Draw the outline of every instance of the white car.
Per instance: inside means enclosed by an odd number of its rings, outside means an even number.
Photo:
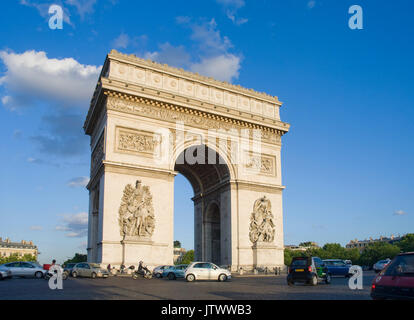
[[[12,263],[7,263],[2,265],[11,271],[12,276],[24,277],[28,277],[43,278],[46,272],[38,263],[34,262],[10,262]]]
[[[187,281],[190,282],[197,280],[212,280],[225,281],[231,279],[231,273],[229,270],[221,268],[214,264],[209,262],[192,262],[188,267],[185,272],[184,276]]]

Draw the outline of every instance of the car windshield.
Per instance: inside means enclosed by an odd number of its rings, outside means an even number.
[[[297,259],[293,260],[291,265],[294,266],[307,266],[308,264],[308,263],[307,259]]]
[[[385,273],[386,276],[403,275],[407,275],[414,276],[414,255],[404,255],[400,256],[397,256],[394,261],[391,262],[389,266],[386,270]]]

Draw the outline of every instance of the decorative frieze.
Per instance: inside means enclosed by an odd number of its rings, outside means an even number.
[[[254,153],[246,153],[245,155],[246,159],[246,163],[245,168],[247,172],[251,171],[257,173],[268,175],[276,176],[276,160],[274,156],[267,155]]]
[[[140,102],[127,100],[112,96],[110,92],[108,92],[107,105],[107,109],[129,113],[174,123],[181,122],[186,125],[204,129],[223,129],[229,131],[233,129],[241,130],[247,128],[239,121],[232,121],[232,119],[222,117],[207,113],[169,105],[164,105],[159,102],[152,102],[146,99],[141,99]],[[281,135],[275,132],[263,129],[261,130],[261,137],[262,141],[278,145],[281,145]],[[255,127],[250,128],[255,129]]]
[[[116,127],[116,151],[119,152],[134,153],[147,155],[152,156],[159,156],[160,150],[161,136],[152,132]]]

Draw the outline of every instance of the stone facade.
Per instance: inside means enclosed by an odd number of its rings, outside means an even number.
[[[88,187],[90,194],[88,246],[88,260],[110,265],[135,264],[141,260],[151,266],[173,263],[173,220],[174,176],[181,172],[190,182],[194,190],[194,237],[195,259],[212,261],[221,265],[230,265],[232,269],[283,266],[283,225],[281,167],[281,138],[289,129],[289,125],[280,120],[279,111],[282,103],[275,97],[128,55],[112,51],[107,57],[93,97],[84,127],[86,134],[91,135],[91,177]]]
[[[11,242],[9,238],[4,239],[0,238],[0,257],[7,257],[11,255],[16,254],[20,256],[24,256],[25,254],[29,254],[37,258],[38,254],[38,250],[37,246],[34,245],[32,241],[27,241],[23,240],[20,242]]]

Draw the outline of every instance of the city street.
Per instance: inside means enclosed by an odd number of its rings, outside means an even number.
[[[334,300],[370,300],[370,287],[374,272],[364,272],[363,290],[350,290],[348,286],[348,279],[342,278],[333,278],[331,285],[321,284],[315,287],[298,284],[290,288],[286,282],[286,276],[273,276],[235,277],[230,281],[222,283],[213,281],[202,281],[189,283],[182,279],[173,281],[165,279],[154,279],[148,280],[141,278],[134,280],[130,277],[121,276],[104,279],[70,278],[63,282],[63,290],[50,290],[47,281],[43,279],[10,279],[0,282],[0,300],[15,299],[48,299],[63,299],[67,300],[102,299],[114,300],[123,299],[161,299],[182,300],[205,299],[212,300],[216,299],[267,300],[309,300],[313,299]]]

